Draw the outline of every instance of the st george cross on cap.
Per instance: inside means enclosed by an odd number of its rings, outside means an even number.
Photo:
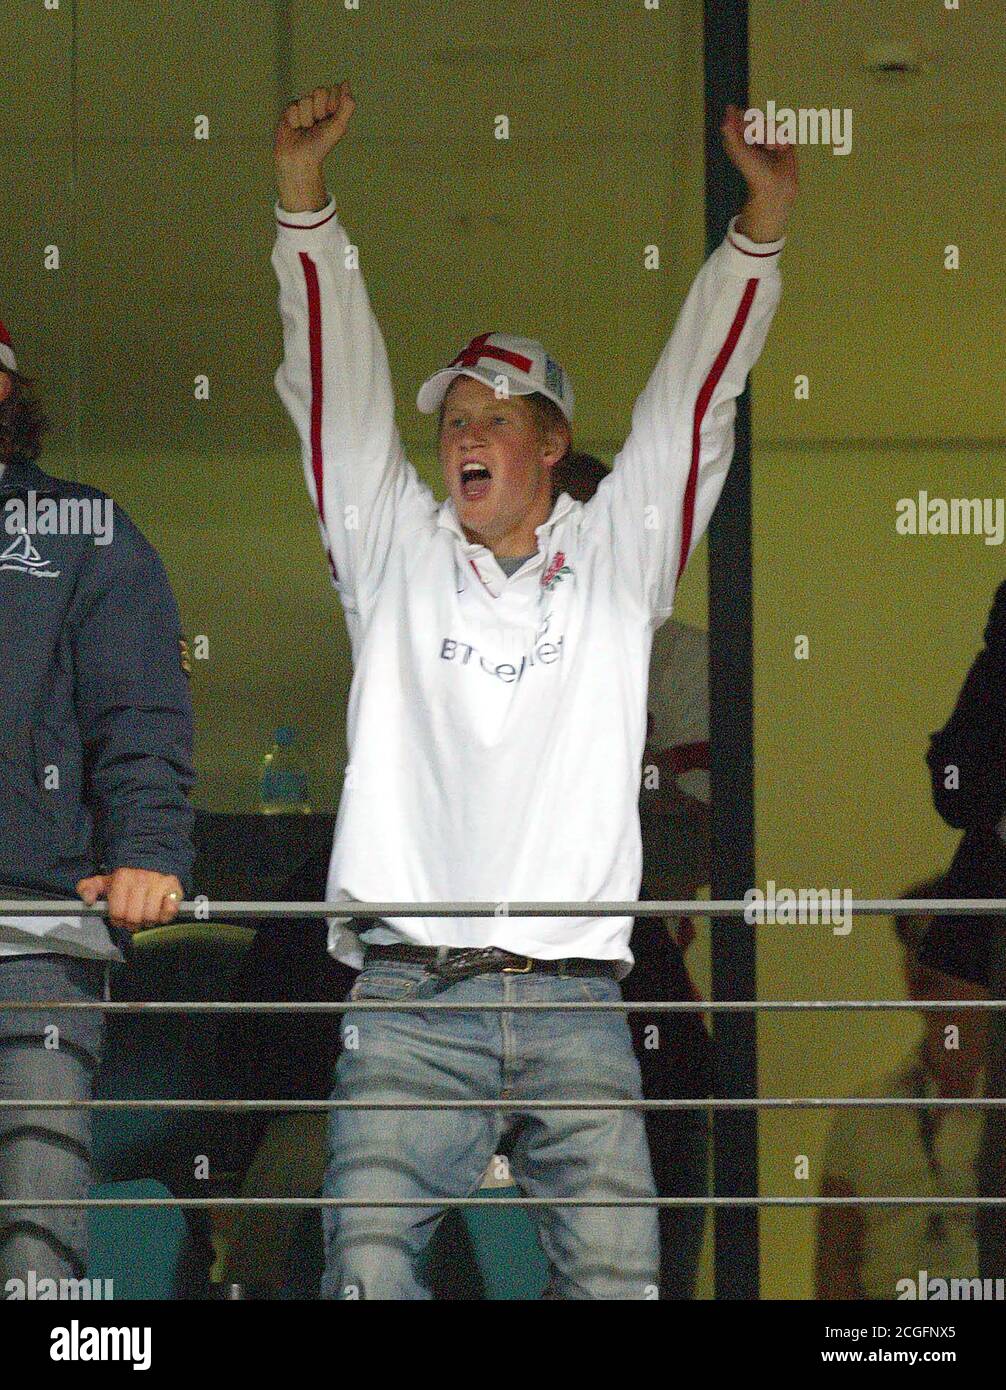
[[[6,369],[10,371],[16,371],[17,367],[11,338],[2,320],[0,320],[0,369]]]
[[[431,414],[437,411],[452,381],[461,374],[467,375],[502,393],[504,384],[508,395],[526,395],[539,392],[556,402],[571,423],[573,416],[574,395],[568,375],[559,363],[549,356],[540,342],[520,336],[498,333],[485,333],[472,339],[448,366],[435,372],[422,384],[417,397],[417,406],[421,413]]]

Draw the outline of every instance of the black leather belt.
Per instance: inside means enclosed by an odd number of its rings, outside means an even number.
[[[582,958],[540,959],[517,955],[497,947],[477,948],[443,948],[401,945],[369,945],[365,946],[365,966],[381,959],[421,964],[431,973],[445,979],[458,979],[482,973],[495,972],[520,974],[539,973],[562,976],[604,976],[616,979],[617,962]]]

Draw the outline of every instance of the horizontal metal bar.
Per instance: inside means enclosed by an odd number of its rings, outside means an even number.
[[[518,1098],[421,1100],[237,1099],[122,1098],[80,1099],[0,1099],[0,1110],[168,1110],[226,1112],[244,1111],[303,1112],[339,1110],[409,1111],[435,1110],[574,1111],[615,1110],[717,1110],[849,1108],[881,1109],[885,1108],[934,1109],[1001,1108],[1006,1105],[1006,1097],[968,1097],[919,1098],[907,1097],[809,1097],[707,1098],[568,1100],[534,1100]]]
[[[1006,439],[994,435],[984,440],[970,437],[950,437],[858,436],[839,438],[817,437],[808,438],[776,437],[758,438],[758,448],[762,450],[785,450],[787,454],[811,452],[871,452],[897,453],[938,451],[957,452],[1002,452],[1006,447]],[[610,449],[611,456],[615,455],[621,447],[621,442]]]
[[[0,1199],[0,1209],[172,1208],[287,1208],[304,1209],[334,1207],[396,1209],[418,1209],[498,1205],[504,1208],[560,1206],[594,1208],[643,1207],[895,1207],[912,1206],[945,1208],[1006,1206],[1005,1196],[945,1197],[898,1197],[874,1196],[852,1197],[787,1197],[719,1196],[632,1198],[601,1200],[554,1197],[501,1197],[496,1196],[358,1200],[345,1198],[294,1197],[121,1198],[55,1199]]]
[[[178,911],[179,920],[206,921],[234,917],[259,918],[314,918],[334,916],[359,918],[524,917],[610,917],[627,915],[641,918],[685,915],[718,916],[789,912],[792,905],[774,898],[757,905],[741,900],[593,901],[497,902],[406,902],[366,903],[346,899],[329,902],[216,902],[207,899],[181,902]],[[885,899],[844,901],[842,888],[812,889],[798,887],[793,891],[821,893],[820,910],[833,892],[842,912],[865,915],[919,914],[932,915],[977,915],[1006,914],[1006,899]],[[107,917],[107,904],[102,900],[89,907],[79,899],[35,900],[0,900],[0,916],[54,916]],[[823,910],[819,911],[822,921],[811,925],[832,925]]]
[[[102,1011],[108,1013],[140,1014],[291,1013],[330,1013],[376,1011],[454,1011],[469,1012],[577,1011],[682,1012],[736,1012],[748,1010],[763,1012],[809,1011],[897,1011],[1000,1010],[1006,1008],[1006,999],[964,1000],[953,999],[936,1001],[891,1000],[641,1001],[530,1001],[469,1003],[453,1001],[391,1001],[385,1000],[333,1001],[0,1001],[0,1012]]]

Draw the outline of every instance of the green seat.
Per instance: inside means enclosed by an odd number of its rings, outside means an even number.
[[[116,1299],[170,1300],[180,1296],[179,1281],[188,1240],[188,1229],[183,1210],[176,1208],[127,1209],[110,1207],[89,1209],[89,1279],[111,1280],[111,1294]],[[161,1184],[151,1180],[99,1185],[92,1188],[89,1195],[94,1198],[167,1198],[172,1194]]]
[[[166,1099],[215,1098],[217,1093],[217,1041],[222,1015],[190,1015],[166,1013],[110,1014],[104,1061],[94,1089],[96,1098]],[[135,934],[132,960],[113,987],[115,1000],[227,1000],[244,955],[256,933],[238,926],[199,923],[161,927]],[[167,1177],[180,1167],[192,1179],[194,1153],[210,1153],[208,1146],[228,1117],[196,1111],[141,1110],[95,1111],[93,1139],[95,1169],[101,1181]]]
[[[448,1209],[433,1236],[421,1262],[421,1277],[436,1297],[454,1300],[540,1300],[549,1278],[548,1264],[538,1242],[536,1226],[527,1208],[507,1205],[507,1200],[521,1195],[517,1186],[480,1188],[478,1196],[494,1198],[492,1205]]]
[[[491,1195],[498,1200],[491,1205],[447,1210],[420,1262],[421,1278],[437,1298],[453,1300],[539,1300],[544,1292],[549,1276],[548,1263],[538,1242],[536,1226],[527,1208],[508,1206],[507,1199],[520,1195],[517,1187],[482,1189],[479,1195]],[[285,1284],[277,1296],[288,1299],[317,1299],[324,1261],[320,1211],[312,1210],[301,1215],[292,1233]]]
[[[463,1217],[488,1300],[536,1300],[541,1298],[548,1281],[550,1267],[538,1241],[536,1226],[527,1207],[507,1207],[507,1199],[520,1196],[519,1188],[513,1186],[481,1191],[479,1195],[493,1195],[501,1204],[463,1208]]]

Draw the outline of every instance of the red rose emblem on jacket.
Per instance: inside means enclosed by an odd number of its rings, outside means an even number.
[[[550,589],[562,576],[571,572],[570,567],[566,566],[564,552],[557,551],[542,578],[541,583],[543,588]]]

